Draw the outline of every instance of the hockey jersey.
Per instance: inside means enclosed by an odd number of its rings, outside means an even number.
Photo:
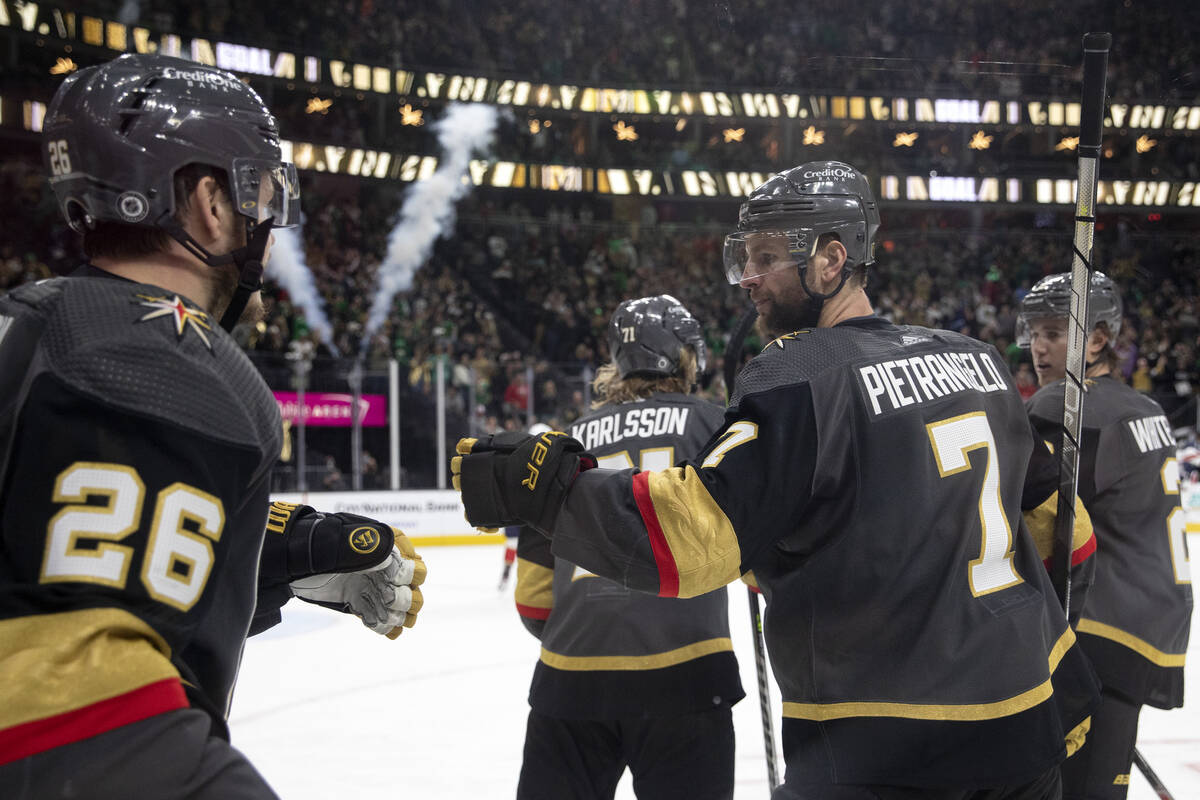
[[[267,510],[268,475],[281,446],[281,424],[277,406],[262,379],[230,337],[187,300],[163,289],[120,279],[72,276],[20,287],[0,299],[0,605],[0,762],[9,761],[189,704],[206,709],[221,733],[255,600],[256,578]]]
[[[521,530],[518,548],[517,610],[526,626],[543,644],[530,689],[530,706],[540,713],[558,718],[601,719],[675,716],[733,704],[744,696],[729,631],[727,591],[722,587],[686,600],[668,599],[637,592],[552,555],[549,540],[527,526]],[[642,401],[605,406],[573,423],[570,434],[584,443],[603,468],[667,469],[685,456],[698,453],[721,424],[723,408],[689,395],[660,392]]]
[[[1098,539],[1096,582],[1087,595],[1077,627],[1080,644],[1093,663],[1103,683],[1135,702],[1166,709],[1184,704],[1184,669],[1193,603],[1184,516],[1180,501],[1176,446],[1169,422],[1156,402],[1109,376],[1103,376],[1086,381],[1081,435],[1078,493],[1089,513]],[[1065,382],[1061,380],[1040,389],[1026,404],[1036,427],[1051,441],[1060,442]]]
[[[722,429],[696,457],[662,472],[589,470],[578,476],[554,530],[554,555],[642,590],[670,597],[699,595],[752,569],[767,600],[763,630],[783,702],[783,740],[788,782],[885,784],[921,787],[985,787],[1031,781],[1065,757],[1067,736],[1079,733],[1098,696],[1094,675],[1074,642],[1021,513],[1034,436],[1020,397],[995,348],[964,336],[916,327],[899,327],[873,316],[844,321],[834,328],[797,331],[771,342],[741,373]]]

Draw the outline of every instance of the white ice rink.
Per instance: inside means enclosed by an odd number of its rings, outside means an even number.
[[[475,800],[513,797],[520,767],[528,686],[539,645],[522,627],[512,602],[512,581],[504,594],[496,590],[502,564],[501,546],[422,547],[430,571],[418,624],[393,642],[372,633],[352,618],[294,600],[284,608],[284,623],[248,643],[231,714],[232,741],[245,752],[285,800],[381,800],[389,798],[432,800]],[[1187,705],[1169,713],[1147,708],[1141,716],[1139,748],[1177,800],[1200,799],[1200,659],[1194,651],[1200,639],[1200,615],[1193,616],[1192,655],[1187,668]],[[737,585],[730,590],[731,629],[747,695],[734,709],[737,737],[736,800],[764,800],[768,793],[747,602],[744,590]],[[1135,768],[1129,796],[1132,800],[1152,800],[1155,795]],[[627,773],[616,797],[634,798]],[[1200,553],[1200,535],[1190,534],[1191,553]],[[779,693],[773,688],[774,719],[778,725]]]

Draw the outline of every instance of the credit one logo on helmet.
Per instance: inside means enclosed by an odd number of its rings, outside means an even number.
[[[221,72],[205,70],[182,70],[167,66],[163,71],[163,78],[213,84],[224,89],[230,89],[235,88],[235,84],[241,84],[237,80]]]
[[[813,171],[806,171],[803,176],[806,179],[818,179],[841,178],[849,179],[857,176],[855,172],[851,170],[843,168],[825,168],[825,169]]]

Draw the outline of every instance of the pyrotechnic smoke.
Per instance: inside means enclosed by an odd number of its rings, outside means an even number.
[[[296,227],[273,230],[274,241],[266,269],[268,275],[286,290],[292,303],[301,310],[310,329],[337,355],[337,350],[333,342],[331,326],[325,314],[322,300],[316,288],[312,274],[306,263],[300,229]]]
[[[117,21],[127,26],[132,26],[138,23],[141,13],[141,3],[137,0],[125,0],[121,4],[117,12]]]
[[[470,190],[472,184],[464,180],[472,153],[488,149],[493,138],[497,119],[496,109],[488,105],[455,103],[448,106],[444,116],[433,126],[443,153],[439,166],[431,176],[409,187],[400,211],[400,220],[389,235],[387,252],[378,272],[378,286],[363,334],[362,349],[366,351],[372,337],[385,322],[395,295],[410,288],[415,272],[427,259],[437,238],[452,230],[455,220],[455,202]]]

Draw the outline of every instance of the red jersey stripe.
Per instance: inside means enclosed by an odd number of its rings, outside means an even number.
[[[188,701],[178,678],[168,678],[81,708],[17,725],[0,731],[0,764],[11,762],[43,751],[92,737],[124,725],[139,721],[164,712],[189,707]]]
[[[678,567],[665,536],[652,502],[648,484],[650,472],[642,471],[634,475],[632,481],[632,489],[635,501],[647,531],[659,574],[660,584],[658,595],[665,597],[677,597],[679,592],[679,576]]]

